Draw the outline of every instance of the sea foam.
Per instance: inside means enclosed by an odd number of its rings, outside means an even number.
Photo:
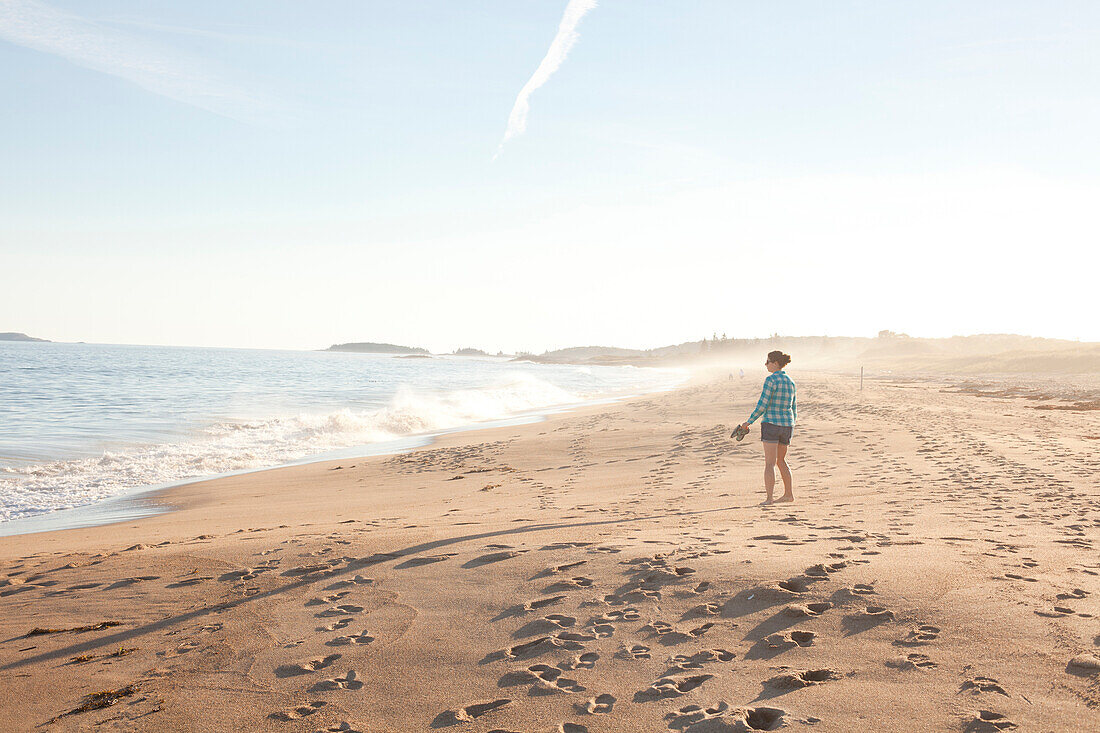
[[[0,522],[89,504],[138,488],[170,484],[237,471],[283,465],[331,451],[382,442],[419,434],[429,434],[542,409],[582,402],[591,395],[575,394],[529,374],[514,372],[485,387],[442,391],[418,391],[405,387],[399,388],[387,405],[378,409],[357,411],[346,409],[320,414],[301,413],[247,421],[224,422],[207,426],[187,440],[108,451],[94,458],[62,460],[5,468],[0,473]]]

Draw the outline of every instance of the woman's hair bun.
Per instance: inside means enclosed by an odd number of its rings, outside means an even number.
[[[777,350],[768,353],[768,360],[774,363],[778,363],[782,369],[791,362],[791,356],[782,352]]]

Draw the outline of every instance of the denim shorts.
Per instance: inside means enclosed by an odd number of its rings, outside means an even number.
[[[762,442],[768,442],[779,443],[789,446],[793,432],[793,426],[782,426],[766,422],[760,423],[760,438]]]

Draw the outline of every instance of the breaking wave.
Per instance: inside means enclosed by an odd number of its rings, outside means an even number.
[[[331,451],[446,430],[542,409],[579,403],[596,395],[573,394],[534,376],[516,373],[488,387],[429,393],[400,387],[387,405],[376,409],[357,411],[345,409],[325,414],[296,414],[243,422],[226,422],[208,426],[186,440],[108,452],[93,458],[63,460],[0,469],[0,522],[89,504],[141,487],[157,486],[237,471],[277,466]]]

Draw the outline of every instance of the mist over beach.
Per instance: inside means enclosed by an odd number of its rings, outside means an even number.
[[[474,733],[1100,731],[1100,330],[1095,299],[1100,104],[1096,41],[1100,6],[1076,2],[733,3],[596,0],[285,4],[0,1],[0,89],[12,103],[0,118],[0,261],[0,548],[0,731],[363,733],[446,730]]]

